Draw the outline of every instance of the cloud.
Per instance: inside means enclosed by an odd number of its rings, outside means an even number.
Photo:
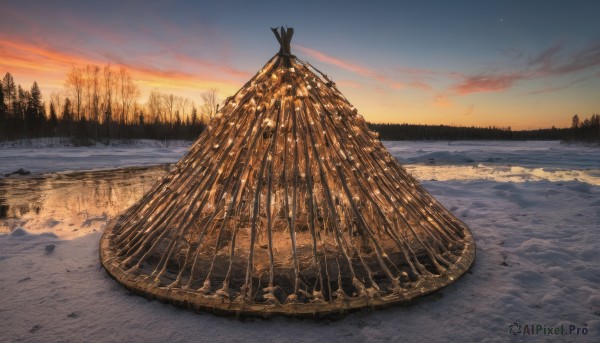
[[[536,56],[529,59],[523,69],[501,73],[483,73],[476,75],[465,75],[457,73],[462,80],[451,87],[452,91],[459,95],[466,95],[479,92],[498,92],[508,90],[520,81],[555,76],[565,75],[582,71],[599,66],[600,66],[600,43],[594,43],[586,48],[576,51],[565,57],[560,56],[564,49],[563,44],[556,44],[546,49]]]
[[[530,58],[528,64],[530,66],[536,66],[540,65],[544,68],[550,66],[554,61],[556,56],[563,48],[563,43],[556,43],[545,50],[533,58]]]
[[[459,95],[465,95],[480,92],[494,92],[503,91],[513,86],[516,82],[529,77],[527,74],[511,73],[512,74],[485,75],[465,76],[463,81],[453,86],[451,89]]]
[[[241,81],[248,78],[250,74],[222,63],[207,61],[180,54],[175,58],[178,68],[170,67],[168,63],[164,63],[158,68],[159,62],[148,58],[152,63],[145,63],[145,56],[139,54],[135,63],[129,62],[108,54],[96,57],[88,54],[80,54],[68,51],[60,51],[54,48],[0,38],[0,68],[10,72],[14,75],[24,76],[30,79],[38,80],[42,87],[47,83],[58,84],[62,83],[66,74],[72,66],[97,65],[103,65],[110,63],[127,67],[139,83],[142,88],[158,88],[164,91],[169,89],[191,91],[195,89],[201,89],[215,87],[228,91],[234,91]]]
[[[3,57],[9,57],[18,58],[23,60],[37,63],[37,66],[32,66],[33,69],[43,69],[45,68],[44,64],[55,65],[69,66],[73,64],[87,63],[91,62],[90,58],[75,55],[36,45],[18,42],[2,39],[0,42],[0,53],[2,51],[3,59],[0,63],[5,65],[9,65]]]
[[[569,56],[566,61],[559,63],[550,63],[539,71],[546,72],[550,74],[557,75],[570,73],[585,70],[589,68],[595,67],[600,65],[600,43],[596,43],[588,47]]]
[[[588,75],[558,86],[550,85],[548,85],[540,89],[539,89],[521,94],[519,95],[533,95],[545,93],[552,92],[560,90],[571,87],[577,84],[582,83],[594,77],[593,75]],[[597,73],[600,74],[600,72]]]
[[[356,74],[374,79],[382,83],[385,83],[395,89],[400,89],[404,87],[404,84],[393,79],[384,74],[370,68],[337,58],[326,54],[320,51],[313,49],[297,45],[295,45],[294,48],[322,62],[333,65]]]

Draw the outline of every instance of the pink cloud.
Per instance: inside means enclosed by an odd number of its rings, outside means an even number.
[[[323,62],[340,67],[341,68],[355,73],[364,76],[372,77],[377,74],[374,71],[368,68],[330,56],[324,53],[317,50],[297,45],[295,45],[294,48],[299,50],[304,53]]]
[[[484,75],[468,76],[461,82],[453,86],[451,89],[459,95],[465,95],[480,92],[494,92],[503,91],[513,86],[518,81],[528,77],[526,74],[512,73],[511,74],[501,75],[503,74],[495,75]]]
[[[175,89],[179,91],[190,91],[212,87],[216,87],[233,91],[239,84],[239,80],[247,78],[249,74],[243,75],[242,71],[231,68],[226,65],[210,62],[204,64],[199,59],[195,68],[187,68],[185,63],[179,63],[178,68],[164,66],[158,67],[154,64],[142,63],[143,57],[136,64],[103,57],[96,57],[24,42],[20,40],[15,41],[0,38],[0,68],[10,72],[17,77],[24,77],[42,82],[41,86],[48,85],[61,85],[64,81],[65,76],[72,66],[99,65],[104,65],[111,62],[115,65],[122,65],[128,68],[134,77],[144,89],[152,88],[169,89]],[[191,57],[185,57],[189,59],[191,64]]]
[[[502,73],[493,73],[488,74],[484,73],[477,75],[464,75],[456,73],[462,80],[450,88],[458,95],[465,95],[480,92],[497,92],[504,91],[511,88],[517,83],[524,80],[563,75],[574,73],[600,66],[600,43],[595,43],[581,50],[575,52],[565,58],[561,58],[560,54],[563,49],[562,44],[555,44],[528,61],[524,70],[510,71]],[[556,87],[551,87],[551,89],[539,91],[542,92],[556,90]]]
[[[356,74],[374,79],[380,82],[385,83],[395,89],[400,89],[404,87],[404,84],[393,79],[384,74],[370,68],[337,58],[326,54],[320,51],[302,46],[295,45],[294,48],[322,62],[333,65]]]

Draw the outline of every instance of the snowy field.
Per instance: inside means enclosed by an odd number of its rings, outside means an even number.
[[[141,196],[167,170],[165,166],[150,168],[146,166],[174,162],[186,151],[186,142],[166,148],[163,143],[141,142],[128,146],[82,148],[62,147],[0,147],[0,174],[8,173],[20,168],[29,169],[33,175],[0,178],[0,233],[0,306],[0,341],[15,342],[188,342],[294,342],[331,341],[335,342],[542,341],[600,342],[600,149],[552,142],[447,142],[385,142],[386,146],[431,193],[472,229],[477,246],[477,257],[472,270],[452,285],[409,306],[353,313],[338,321],[281,318],[241,320],[194,313],[131,294],[110,278],[99,263],[98,244],[105,222]],[[105,170],[120,167],[119,171]]]
[[[192,142],[186,141],[166,141],[140,140],[126,144],[115,141],[109,146],[99,143],[91,147],[74,147],[61,144],[59,139],[37,139],[32,142],[20,142],[0,143],[0,175],[13,172],[21,167],[35,174],[54,172],[107,169],[129,166],[145,166],[176,162],[187,150]]]

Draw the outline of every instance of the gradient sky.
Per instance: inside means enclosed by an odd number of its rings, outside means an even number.
[[[10,1],[0,0],[0,73],[11,72],[16,82],[27,88],[37,79],[45,96],[63,88],[65,76],[72,65],[113,63],[127,66],[141,86],[143,102],[152,88],[197,100],[201,92],[210,87],[218,88],[222,99],[235,92],[278,51],[278,44],[269,28],[280,25],[295,27],[292,52],[331,76],[345,95],[369,121],[408,123],[510,126],[514,129],[569,126],[571,115],[577,113],[583,118],[600,111],[600,1],[240,1]]]

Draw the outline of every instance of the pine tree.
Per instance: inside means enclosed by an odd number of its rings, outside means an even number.
[[[58,118],[56,115],[56,108],[54,108],[54,103],[50,103],[50,125],[51,123],[52,127],[56,127],[56,124],[58,124]]]
[[[53,103],[50,103],[50,116],[49,120],[51,129],[53,134],[55,134],[58,121],[58,116],[57,118],[56,110]]]
[[[41,97],[41,93],[38,86],[34,80],[31,90],[27,99],[26,113],[25,118],[26,123],[25,124],[27,128],[29,136],[31,137],[40,135],[43,122],[43,118]]]
[[[15,116],[16,130],[20,127],[22,131],[22,136],[26,138],[28,131],[28,121],[26,117],[28,104],[29,103],[30,93],[22,89],[21,85],[17,85],[17,97],[14,108],[15,108],[13,115]]]
[[[40,113],[42,109],[42,97],[41,92],[38,86],[37,82],[34,81],[30,92],[30,104],[32,108],[37,112],[35,113]]]
[[[71,102],[69,98],[67,97],[64,104],[62,118],[63,121],[68,123],[72,122],[73,118],[73,115],[71,109]]]
[[[15,111],[14,106],[17,96],[17,90],[16,85],[13,78],[11,74],[7,72],[4,77],[2,81],[3,92],[4,94],[4,98],[6,101],[6,110],[14,114]]]
[[[191,115],[191,123],[194,127],[197,123],[198,118],[197,111],[196,107],[193,107]]]
[[[3,140],[7,138],[5,133],[7,125],[7,117],[4,94],[2,82],[0,82],[0,140]]]

